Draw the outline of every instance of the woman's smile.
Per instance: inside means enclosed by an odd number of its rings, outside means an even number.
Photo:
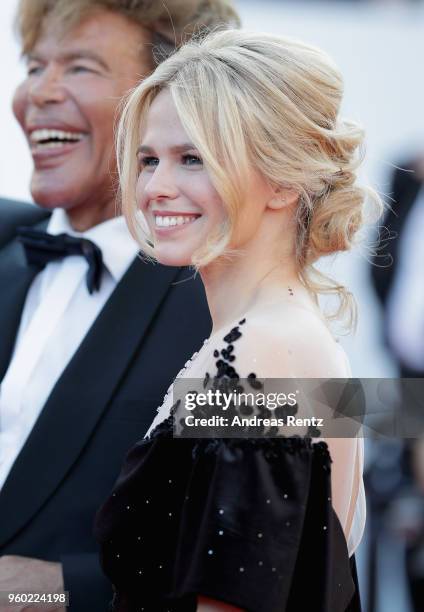
[[[202,216],[201,214],[182,212],[166,211],[153,211],[154,221],[154,230],[157,235],[166,235],[185,228],[189,225],[191,225]]]

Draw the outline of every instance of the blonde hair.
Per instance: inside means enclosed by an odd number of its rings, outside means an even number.
[[[343,88],[341,75],[332,61],[323,51],[295,40],[266,34],[229,30],[213,33],[200,41],[191,41],[163,63],[130,96],[122,114],[117,141],[122,205],[130,230],[148,256],[154,257],[154,250],[140,220],[135,199],[135,187],[138,174],[136,152],[140,138],[140,130],[152,101],[165,88],[170,91],[183,126],[202,156],[213,184],[226,206],[227,220],[193,257],[193,265],[200,268],[219,256],[231,255],[227,247],[242,207],[247,174],[253,165],[272,185],[295,189],[300,194],[295,214],[296,238],[296,260],[299,277],[318,305],[318,294],[335,294],[339,299],[339,308],[326,319],[340,319],[349,314],[349,326],[356,326],[356,304],[352,294],[344,287],[312,266],[322,256],[350,249],[364,221],[364,208],[367,195],[375,206],[378,217],[382,210],[382,202],[373,190],[356,184],[356,170],[362,160],[363,130],[356,124],[338,117]]]
[[[47,20],[52,20],[65,34],[94,12],[100,10],[109,11],[123,16],[151,33],[152,38],[151,57],[153,65],[174,51],[187,37],[221,25],[236,27],[240,25],[239,17],[231,0],[138,0],[20,0],[15,19],[15,27],[21,42],[23,55],[30,53],[41,35]]]

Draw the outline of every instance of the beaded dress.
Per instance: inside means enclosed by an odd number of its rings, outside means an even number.
[[[100,545],[102,568],[113,584],[114,596],[109,609],[114,612],[197,612],[196,593],[230,604],[249,612],[361,612],[354,555],[350,559],[343,530],[331,502],[331,459],[327,444],[323,441],[313,443],[311,437],[245,438],[173,438],[173,408],[169,401],[172,384],[148,433],[128,452],[120,475],[110,496],[98,511],[94,531]],[[235,343],[240,336],[244,319],[223,338],[226,345],[217,356],[215,378],[226,376],[237,377]],[[190,365],[189,361],[177,377]]]

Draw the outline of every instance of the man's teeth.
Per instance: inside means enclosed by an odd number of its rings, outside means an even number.
[[[186,224],[191,222],[199,218],[195,216],[160,216],[156,215],[155,218],[155,223],[157,227],[166,227]]]
[[[40,129],[38,130],[34,130],[31,134],[30,139],[34,144],[41,145],[45,147],[62,145],[61,141],[68,142],[78,142],[83,138],[84,134],[82,133],[71,132],[53,129]]]

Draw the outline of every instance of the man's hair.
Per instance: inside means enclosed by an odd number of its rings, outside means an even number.
[[[42,33],[46,20],[52,20],[66,33],[95,11],[104,10],[121,15],[131,21],[150,31],[152,35],[152,51],[157,62],[165,58],[183,42],[193,35],[221,27],[239,27],[240,20],[231,0],[20,0],[16,16],[15,26],[21,42],[23,56],[30,53]]]

